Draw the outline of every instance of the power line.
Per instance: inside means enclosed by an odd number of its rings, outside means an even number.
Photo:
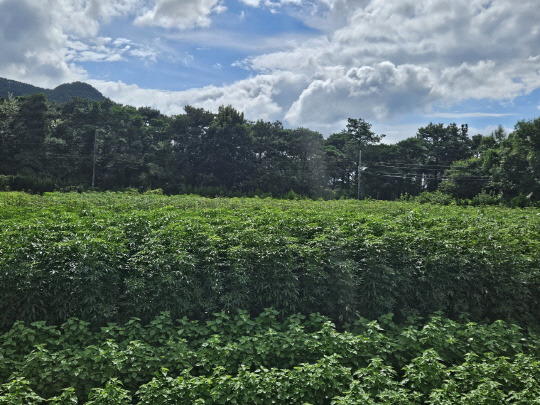
[[[398,178],[404,180],[421,180],[421,176],[417,176],[415,177],[403,175],[389,174],[379,174],[378,177]],[[489,178],[482,178],[464,177],[460,177],[460,180],[475,181],[488,181],[491,179]],[[444,177],[442,178],[437,178],[440,180],[445,180],[450,178]]]
[[[409,167],[398,166],[390,165],[378,164],[378,166],[380,166],[384,168],[388,168],[407,169],[415,169],[415,167],[407,168]],[[419,166],[416,170],[429,171],[441,171],[441,169],[434,168],[430,168],[422,167]]]
[[[407,179],[420,179],[423,177],[427,179],[435,179],[435,177],[431,175],[423,173],[389,172],[374,171],[369,169],[366,171],[366,175],[372,175],[384,177],[389,177]],[[475,181],[487,181],[492,178],[489,176],[462,176],[462,175],[458,177],[461,179]],[[443,176],[437,176],[436,179],[441,180],[453,179],[452,176]]]
[[[412,163],[390,162],[384,162],[380,161],[378,162],[374,162],[373,164],[391,167],[388,165],[398,165],[405,166],[420,167],[425,169],[426,170],[438,170],[438,168],[470,168],[466,166],[450,165],[442,165],[428,164]],[[397,166],[395,167],[399,167],[401,166]]]

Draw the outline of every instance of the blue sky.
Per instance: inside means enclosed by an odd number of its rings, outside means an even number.
[[[46,87],[77,80],[89,82],[114,101],[135,106],[151,106],[171,115],[181,113],[186,104],[216,111],[219,106],[229,104],[242,111],[249,120],[281,120],[287,128],[306,127],[328,135],[344,128],[348,117],[365,118],[377,133],[385,133],[387,143],[415,135],[417,129],[432,122],[469,123],[470,133],[488,134],[500,124],[511,130],[517,120],[540,117],[540,9],[536,0],[402,0],[398,1],[378,0],[0,0],[0,76]]]

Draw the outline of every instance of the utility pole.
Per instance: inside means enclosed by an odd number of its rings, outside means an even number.
[[[361,161],[361,150],[359,151],[358,170],[357,168],[358,174],[358,184],[357,195],[357,199],[360,200],[361,190],[361,173],[363,169],[362,170]]]
[[[358,167],[357,171],[358,175],[358,184],[357,195],[357,199],[360,200],[361,194],[361,173],[369,167],[364,167],[361,162],[362,154],[361,149],[359,152]]]
[[[94,188],[95,184],[95,178],[96,160],[97,140],[97,130],[96,128],[94,135],[94,145],[93,156],[92,175],[92,188]]]

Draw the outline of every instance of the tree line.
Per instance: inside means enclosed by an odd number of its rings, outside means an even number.
[[[416,136],[391,144],[381,143],[384,136],[373,133],[370,124],[361,118],[349,118],[346,128],[325,138],[319,133],[306,128],[286,129],[280,122],[248,121],[243,114],[230,106],[223,106],[215,113],[186,105],[183,114],[167,116],[152,108],[125,106],[107,99],[102,101],[74,98],[64,103],[48,101],[43,93],[28,96],[0,98],[0,188],[40,192],[56,190],[81,190],[85,189],[116,190],[131,188],[142,190],[161,189],[167,194],[193,193],[205,195],[331,198],[369,198],[390,200],[437,191],[457,200],[489,199],[517,201],[521,204],[540,200],[540,119],[517,122],[513,132],[507,134],[501,126],[489,135],[469,135],[467,125],[431,123],[418,129]]]

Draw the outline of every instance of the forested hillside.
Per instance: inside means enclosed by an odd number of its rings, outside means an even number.
[[[5,98],[23,96],[28,96],[37,93],[44,93],[50,101],[61,102],[59,103],[65,102],[75,97],[99,101],[106,99],[99,91],[87,83],[79,82],[68,83],[60,85],[53,89],[40,88],[32,85],[4,78],[0,78],[0,97]]]
[[[531,205],[540,199],[540,119],[517,122],[513,133],[507,134],[502,127],[488,135],[469,134],[467,125],[431,123],[419,129],[415,136],[394,144],[382,144],[384,134],[374,134],[369,123],[360,118],[350,118],[345,129],[324,139],[322,135],[306,128],[287,129],[279,122],[247,121],[242,113],[229,106],[220,108],[217,114],[187,105],[183,114],[168,117],[153,109],[125,106],[106,100],[101,101],[73,98],[62,104],[49,101],[43,93],[24,97],[0,99],[0,188],[38,192],[57,190],[81,190],[85,189],[112,190],[131,188],[142,190],[161,188],[167,194],[188,193],[229,196],[252,195],[284,197],[305,196],[313,198],[365,197],[388,200],[435,191],[464,203],[512,201],[516,205]]]

